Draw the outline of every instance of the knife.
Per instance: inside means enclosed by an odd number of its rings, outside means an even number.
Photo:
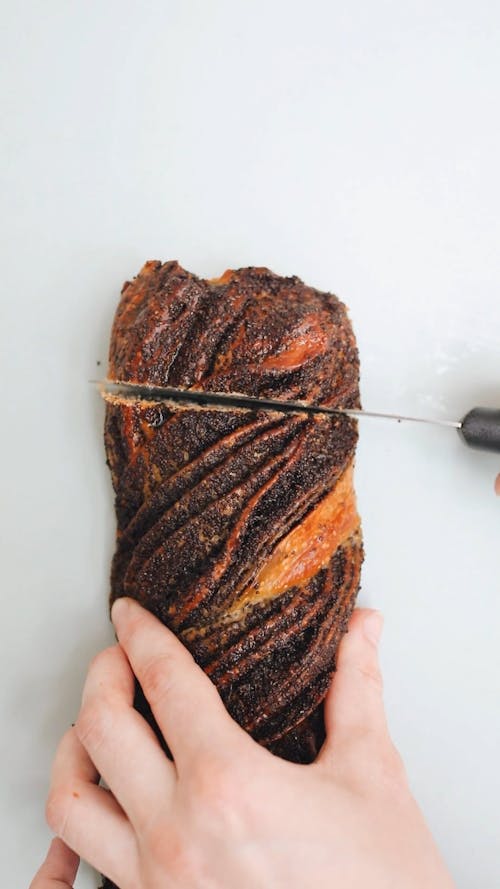
[[[370,411],[348,408],[340,408],[323,405],[314,405],[298,401],[284,401],[277,399],[256,397],[238,393],[223,393],[130,383],[123,381],[106,380],[90,381],[97,385],[103,398],[111,400],[115,398],[129,402],[140,401],[155,404],[183,404],[195,407],[212,407],[275,411],[283,413],[305,413],[311,415],[342,415],[357,419],[371,418],[392,420],[398,422],[411,422],[431,424],[456,429],[464,443],[473,448],[500,453],[500,409],[481,407],[473,408],[459,421],[436,419]]]

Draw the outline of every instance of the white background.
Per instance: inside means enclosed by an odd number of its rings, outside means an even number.
[[[50,764],[58,738],[77,713],[79,692],[89,658],[111,639],[106,604],[114,530],[112,498],[102,443],[103,408],[87,380],[104,373],[110,324],[123,281],[136,273],[147,258],[175,259],[203,277],[248,264],[264,265],[338,294],[349,305],[361,353],[363,402],[367,408],[458,418],[476,403],[500,406],[500,102],[500,9],[497,0],[294,2],[75,0],[3,0],[2,11],[2,244],[2,494],[1,729],[2,885],[25,888],[49,841],[43,813]],[[500,606],[499,556],[500,507],[491,490],[500,459],[468,451],[453,432],[367,421],[362,425],[356,478],[366,543],[362,601],[380,607],[386,618],[382,656],[391,729],[407,764],[411,783],[460,888],[499,888]],[[97,885],[89,869],[81,871],[78,887]]]

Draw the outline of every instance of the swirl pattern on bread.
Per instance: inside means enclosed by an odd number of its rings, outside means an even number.
[[[315,758],[324,737],[322,702],[333,675],[336,652],[358,592],[363,546],[352,481],[357,424],[346,416],[313,416],[265,411],[128,402],[111,395],[106,406],[105,443],[116,498],[117,544],[112,568],[111,601],[123,594],[137,599],[180,637],[216,685],[230,713],[261,745],[292,761],[309,762]],[[202,280],[173,263],[148,262],[133,281],[125,283],[112,330],[108,378],[117,381],[293,400],[342,408],[359,407],[359,366],[355,341],[344,305],[334,295],[306,286],[297,277],[282,278],[261,267],[227,272],[217,280]]]

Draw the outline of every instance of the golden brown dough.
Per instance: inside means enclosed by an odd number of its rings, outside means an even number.
[[[231,715],[263,745],[291,761],[310,762],[324,739],[322,701],[333,674],[336,649],[347,623],[359,585],[362,545],[352,483],[352,470],[357,434],[356,424],[348,418],[215,409],[173,409],[115,402],[106,406],[105,443],[116,496],[117,546],[113,562],[111,600],[126,594],[137,599],[177,633],[215,683]],[[337,298],[304,285],[298,278],[282,278],[258,267],[227,272],[220,279],[204,282],[175,263],[148,262],[134,280],[125,284],[113,327],[108,377],[114,380],[264,396],[342,407],[359,407],[357,350],[345,307]]]

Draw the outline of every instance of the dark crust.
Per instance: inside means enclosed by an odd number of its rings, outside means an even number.
[[[113,327],[109,360],[109,378],[153,385],[166,385],[210,391],[237,392],[264,397],[278,396],[282,399],[305,398],[310,402],[355,408],[359,403],[359,367],[356,345],[344,305],[334,296],[304,285],[297,277],[282,278],[263,268],[244,268],[233,273],[220,283],[205,282],[180,267],[177,262],[160,263],[149,262],[134,281],[125,283]],[[318,354],[292,368],[280,371],[273,366],[272,360],[308,336],[318,338]]]
[[[356,423],[344,417],[313,417],[262,412],[148,408],[140,405],[107,404],[104,440],[115,492],[118,535],[112,570],[111,601],[124,594],[136,598],[182,638],[219,689],[228,710],[257,740],[278,755],[297,762],[311,762],[324,740],[322,702],[332,676],[337,648],[355,601],[362,559],[362,544],[359,529],[334,552],[329,563],[307,582],[268,601],[253,605],[231,619],[230,609],[259,572],[277,543],[299,524],[332,488],[353,460],[357,437]],[[297,277],[282,278],[265,269],[248,268],[227,274],[217,282],[205,282],[173,263],[149,262],[134,281],[124,285],[112,332],[108,376],[115,380],[293,399],[342,407],[359,407],[359,369],[356,345],[344,305],[334,296],[306,286]],[[137,706],[155,723],[144,702]]]

